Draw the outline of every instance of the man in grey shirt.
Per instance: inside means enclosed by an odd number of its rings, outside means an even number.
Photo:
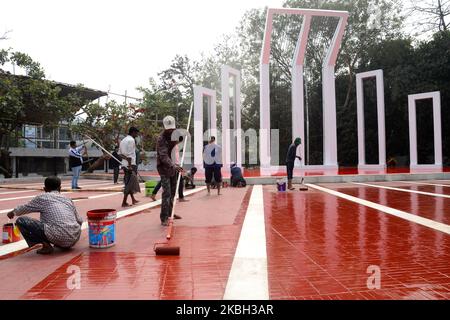
[[[74,246],[79,240],[81,233],[81,226],[83,222],[76,209],[71,199],[61,195],[61,180],[57,177],[48,177],[45,181],[44,194],[39,195],[34,198],[27,204],[18,207],[7,214],[11,220],[14,216],[20,217],[16,220],[16,224],[30,248],[41,243],[44,247],[36,252],[40,254],[49,254],[53,252],[53,248],[52,244],[62,249],[68,249]],[[22,215],[28,214],[34,212],[40,212],[40,220],[33,219],[29,217],[22,217]]]

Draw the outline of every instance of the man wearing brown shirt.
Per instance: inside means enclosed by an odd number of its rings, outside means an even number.
[[[160,217],[162,226],[167,226],[169,222],[169,218],[172,212],[173,203],[176,191],[177,173],[183,174],[183,169],[172,160],[171,155],[173,148],[179,143],[179,139],[172,139],[173,134],[176,129],[175,120],[172,116],[168,116],[163,120],[164,130],[158,138],[157,143],[157,169],[161,179],[161,183],[163,190]]]

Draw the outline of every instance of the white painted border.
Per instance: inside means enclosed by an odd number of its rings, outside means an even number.
[[[446,198],[450,199],[450,195],[439,194],[412,190],[398,188],[385,186],[362,183],[354,183],[352,184],[368,187],[383,189],[388,190],[401,192],[408,193],[417,194],[435,197],[442,198]]]
[[[450,226],[445,224],[428,219],[406,212],[395,209],[372,202],[355,197],[336,191],[315,185],[311,184],[307,184],[308,187],[315,189],[322,192],[327,193],[340,198],[380,211],[407,221],[415,223],[450,235]]]
[[[242,229],[224,294],[224,300],[269,300],[267,257],[264,208],[263,186],[254,186]]]

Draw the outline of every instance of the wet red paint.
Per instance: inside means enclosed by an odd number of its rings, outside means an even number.
[[[279,194],[266,187],[264,191],[268,257],[269,287],[271,299],[450,299],[450,237],[439,232],[399,219],[333,196],[314,191]],[[372,264],[381,268],[381,290],[369,290],[367,286],[368,275],[367,270]]]
[[[193,197],[190,203],[181,203],[177,207],[184,220],[176,221],[173,241],[169,245],[181,247],[181,255],[177,257],[171,256],[154,256],[153,243],[164,239],[166,229],[159,225],[159,209],[120,220],[117,226],[118,244],[111,250],[89,250],[83,245],[88,243],[85,234],[80,242],[83,249],[74,251],[61,263],[31,285],[20,296],[14,296],[14,292],[10,292],[8,297],[26,299],[200,299],[222,299],[251,193],[251,188],[245,189],[232,189],[221,197],[213,195],[207,196],[204,192]],[[18,266],[15,261],[26,261],[28,265],[42,266],[43,260],[30,254],[8,260],[8,265],[0,265],[0,274],[6,275]],[[68,288],[67,284],[73,283],[68,268],[72,266],[79,268],[81,277],[81,289]],[[4,296],[3,291],[11,289],[13,283],[6,283],[6,286],[0,289],[0,297]],[[64,259],[58,255],[47,259],[51,264],[51,259]],[[214,204],[221,201],[227,204],[220,207]],[[204,206],[209,204],[210,210],[204,210]],[[20,273],[16,273],[16,277],[24,277]],[[32,273],[30,279],[38,279]]]
[[[352,188],[341,188],[335,185],[332,189],[340,192],[373,202],[392,208],[403,211],[429,219],[446,224],[450,224],[450,199],[411,193],[407,193],[399,191],[389,190],[363,186]],[[396,185],[394,184],[396,188],[402,187],[402,189],[429,192],[433,193],[444,194],[442,191],[443,187],[431,187],[412,186],[408,187]]]

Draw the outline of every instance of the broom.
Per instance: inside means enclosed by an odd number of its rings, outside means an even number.
[[[86,137],[96,145],[100,148],[112,158],[118,162],[121,163],[122,161],[118,159],[114,156],[108,151],[98,143],[87,135],[85,134],[83,135]],[[145,184],[145,181],[137,171],[137,175],[140,179],[142,183],[143,181]]]
[[[176,193],[172,208],[171,216],[169,219],[169,224],[166,237],[167,241],[163,243],[155,243],[154,250],[156,255],[171,255],[178,256],[180,253],[180,247],[173,247],[167,246],[172,238],[174,218],[175,216],[175,209],[178,198],[178,191]],[[180,164],[180,167],[183,167],[185,157],[185,153],[187,144],[187,140],[185,137],[184,142],[182,156]],[[189,117],[188,119],[187,132],[189,132],[190,125],[192,114],[193,107],[193,103],[191,103]],[[179,172],[175,191],[177,191],[181,182],[181,174]],[[166,245],[159,248],[157,245]]]

